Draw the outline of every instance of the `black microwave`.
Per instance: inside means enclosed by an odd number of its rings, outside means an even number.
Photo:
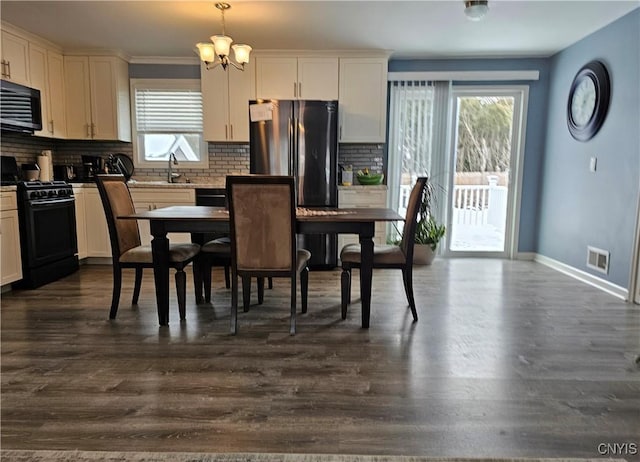
[[[0,129],[5,130],[32,133],[42,129],[42,120],[40,94],[39,90],[31,88],[11,82],[5,80],[1,80],[0,107]]]

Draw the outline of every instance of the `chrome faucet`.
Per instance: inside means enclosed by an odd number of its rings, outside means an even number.
[[[179,164],[175,155],[175,153],[170,153],[169,157],[168,166],[168,174],[167,179],[168,183],[172,183],[174,182],[174,178],[176,178],[180,176],[179,174],[174,174],[172,170],[173,169],[172,165],[177,165]]]

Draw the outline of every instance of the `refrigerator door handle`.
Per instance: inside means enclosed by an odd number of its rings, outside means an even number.
[[[294,175],[293,168],[294,147],[293,124],[291,116],[288,120],[288,136],[289,140],[288,149],[288,171],[289,175]]]

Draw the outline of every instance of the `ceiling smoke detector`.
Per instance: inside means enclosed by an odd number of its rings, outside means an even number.
[[[478,21],[486,15],[489,10],[488,4],[488,0],[464,0],[465,8],[465,13],[468,19],[474,21]]]

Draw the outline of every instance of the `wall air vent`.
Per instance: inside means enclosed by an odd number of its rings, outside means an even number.
[[[607,251],[595,247],[587,246],[587,267],[608,275],[610,253]]]

